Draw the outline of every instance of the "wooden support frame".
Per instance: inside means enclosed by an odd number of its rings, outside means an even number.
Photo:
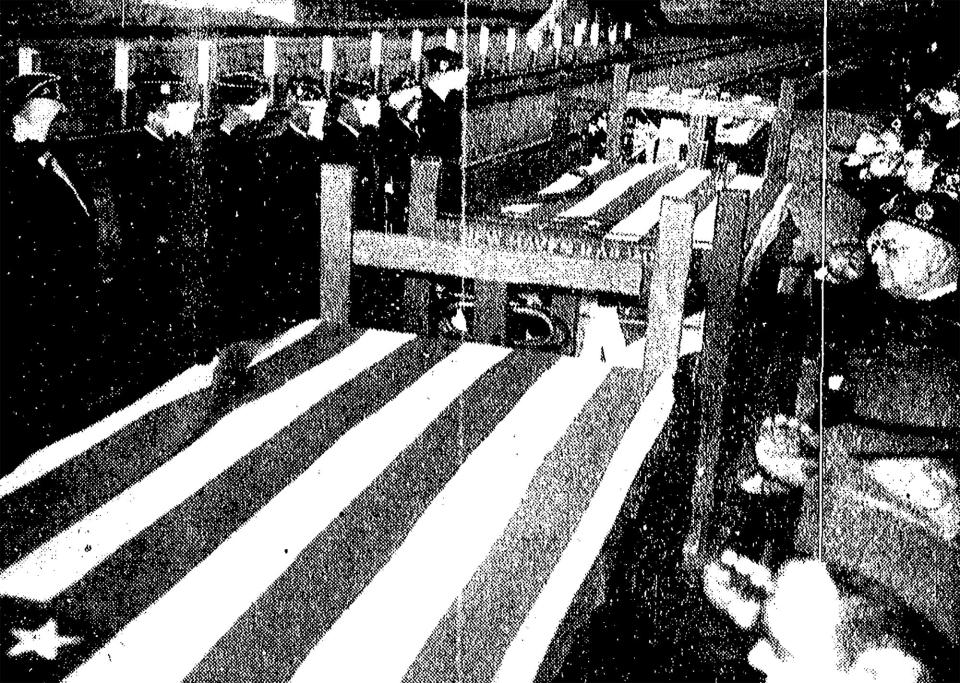
[[[321,170],[321,220],[320,233],[321,255],[321,289],[318,293],[320,300],[321,321],[332,326],[348,326],[350,317],[350,264],[353,248],[352,244],[356,170],[349,166],[322,165]]]
[[[693,509],[691,525],[684,548],[685,559],[692,572],[698,572],[704,556],[710,553],[707,524],[713,507],[714,475],[721,448],[723,428],[723,388],[726,382],[729,358],[728,351],[733,336],[741,285],[751,194],[745,190],[723,191],[718,198],[716,226],[713,244],[707,264],[707,302],[703,333],[704,339],[699,371],[700,402],[702,407],[700,435],[696,472],[692,496]]]
[[[350,280],[346,272],[354,265],[399,270],[409,274],[404,294],[405,327],[410,331],[426,334],[430,275],[474,279],[476,287],[475,322],[479,341],[502,343],[506,334],[506,292],[509,283],[548,287],[574,292],[559,302],[575,316],[580,291],[636,296],[650,291],[649,298],[651,354],[644,371],[651,383],[676,364],[683,318],[683,302],[690,265],[694,220],[704,202],[701,187],[682,198],[666,198],[663,203],[656,247],[649,240],[638,244],[622,243],[587,234],[577,240],[542,235],[538,242],[505,240],[505,244],[467,241],[455,222],[438,218],[428,189],[436,187],[438,164],[431,160],[414,165],[414,183],[424,194],[412,196],[410,230],[406,236],[360,230],[352,233],[349,240],[328,236],[330,258],[324,257],[324,267],[334,271],[324,275],[325,287]],[[350,227],[342,218],[343,207],[353,200],[341,187],[347,177],[329,167],[324,176],[324,204],[336,208],[323,212],[323,232],[342,232]],[[515,226],[506,219],[498,227],[508,233]],[[327,316],[333,321],[346,321],[343,311]],[[349,243],[350,257],[344,258],[344,244]],[[518,228],[530,234],[529,226]],[[337,197],[327,200],[328,191]],[[480,230],[490,227],[481,221]],[[336,308],[327,303],[325,311]]]
[[[777,206],[782,210],[790,189],[782,174],[766,177],[756,189],[726,189],[719,191],[715,234],[706,270],[708,296],[703,333],[703,343],[698,382],[701,408],[700,436],[692,499],[693,506],[691,523],[684,546],[684,561],[690,573],[698,576],[704,564],[715,556],[719,549],[713,522],[718,511],[716,498],[718,469],[728,448],[734,445],[728,421],[737,411],[732,392],[727,388],[732,368],[730,352],[742,323],[744,295],[750,269],[773,240],[779,229]],[[771,222],[760,235],[761,225],[769,217]]]
[[[629,90],[630,76],[629,65],[620,64],[615,67],[613,90],[608,127],[608,144],[620,144],[624,114],[631,109],[649,109],[685,115],[691,118],[688,159],[690,165],[702,168],[706,165],[710,134],[708,121],[726,117],[753,119],[771,123],[771,128],[765,163],[764,177],[780,179],[785,175],[792,130],[792,121],[802,78],[783,78],[777,103],[733,101],[723,101],[713,97],[687,97],[675,94],[661,95]]]
[[[411,237],[424,239],[433,237],[437,220],[436,198],[441,164],[439,159],[432,158],[413,165],[412,170],[410,200],[408,218],[408,233]],[[402,311],[405,330],[415,333],[424,334],[428,333],[429,289],[429,281],[422,277],[408,277],[404,284]]]
[[[667,197],[662,204],[658,243],[651,277],[647,310],[647,331],[644,352],[642,391],[648,393],[662,374],[666,372],[672,373],[677,367],[684,315],[684,304],[693,246],[693,229],[696,216],[696,205],[689,201]]]

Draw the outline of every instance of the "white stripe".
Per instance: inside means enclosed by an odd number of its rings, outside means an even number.
[[[684,197],[696,188],[709,175],[709,171],[701,169],[687,169],[679,176],[657,190],[651,198],[621,221],[605,236],[610,239],[633,239],[644,236],[659,222],[662,201],[666,197]]]
[[[600,184],[594,192],[584,199],[560,214],[560,217],[586,217],[591,216],[626,192],[630,188],[666,165],[661,163],[659,164],[638,164],[621,174]]]
[[[505,348],[467,344],[436,365],[391,402],[350,430],[305,471],[158,601],[131,622],[68,679],[71,683],[142,680],[146,671],[151,681],[178,681],[185,677],[243,613],[295,560],[305,547],[405,448],[418,437],[441,412],[488,369],[510,353]]]
[[[217,423],[211,430],[156,470],[4,571],[0,576],[0,594],[16,596],[42,601],[49,600],[73,584],[119,548],[174,507],[195,493],[208,482],[305,413],[318,401],[409,340],[412,335],[376,331],[367,333],[343,351],[263,397],[241,407]]]
[[[580,523],[506,653],[495,679],[496,683],[511,683],[534,680],[544,656],[572,600],[594,562],[621,509],[627,493],[640,467],[666,421],[673,403],[671,373],[664,373],[651,390],[621,441]]]
[[[708,250],[712,248],[712,244],[715,232],[718,200],[715,197],[696,218],[694,224],[693,234],[694,248]]]
[[[195,366],[185,371],[123,409],[76,433],[66,437],[35,453],[0,481],[0,497],[10,494],[62,465],[146,415],[189,394],[203,390],[211,384],[217,362],[215,359],[211,364]],[[259,363],[312,332],[319,323],[316,319],[301,324],[284,333],[263,348],[251,365]]]
[[[381,682],[401,680],[432,631],[487,554],[514,513],[539,466],[608,373],[608,367],[574,358],[562,358],[523,396],[511,412],[477,448],[425,512],[396,553],[309,654],[291,680],[300,683],[322,680],[338,681]]]

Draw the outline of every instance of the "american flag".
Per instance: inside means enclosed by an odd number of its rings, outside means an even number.
[[[97,424],[35,454],[0,482],[2,529],[3,680],[134,681],[533,681],[559,625],[607,537],[641,464],[665,422],[672,404],[671,378],[665,373],[645,398],[640,389],[640,370],[575,358],[375,330],[333,332],[307,322],[273,341],[255,360],[251,390],[226,402],[213,381],[213,366],[197,366]]]

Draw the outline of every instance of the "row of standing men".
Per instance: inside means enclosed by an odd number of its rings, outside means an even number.
[[[199,105],[190,86],[170,71],[154,71],[135,81],[133,90],[144,125],[103,144],[109,201],[94,200],[82,168],[69,160],[68,148],[48,138],[51,125],[66,110],[55,74],[32,74],[14,78],[4,87],[3,188],[4,448],[5,472],[31,453],[125,404],[191,365],[219,357],[217,382],[226,390],[243,388],[249,363],[264,341],[298,323],[316,317],[320,309],[320,166],[328,162],[356,167],[355,224],[365,229],[405,232],[412,156],[441,158],[440,210],[459,207],[462,101],[466,75],[458,54],[439,47],[425,53],[425,78],[401,76],[391,81],[388,96],[379,98],[368,84],[342,80],[329,93],[322,82],[306,74],[289,79],[279,108],[272,108],[269,84],[254,73],[233,73],[218,81],[216,93],[223,114],[211,120],[198,120]],[[361,322],[388,325],[402,286],[397,276],[369,273],[352,284]],[[116,239],[100,238],[112,222]]]

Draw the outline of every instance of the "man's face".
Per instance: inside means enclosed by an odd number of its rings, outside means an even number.
[[[956,250],[949,244],[935,235],[910,225],[894,221],[887,221],[872,232],[867,241],[868,252],[876,268],[880,287],[899,298],[919,299],[931,291],[955,281],[957,274],[957,263]]]
[[[467,68],[460,68],[437,73],[431,77],[428,83],[430,88],[434,90],[441,98],[446,98],[451,91],[464,89],[467,81],[468,73]]]
[[[199,109],[200,103],[196,101],[177,101],[167,104],[163,124],[164,130],[168,136],[175,134],[186,136],[191,134],[194,128],[196,119],[196,115]]]
[[[361,126],[378,126],[380,121],[381,113],[381,105],[378,97],[374,95],[367,98],[356,98],[351,101],[356,110],[359,120]]]
[[[394,109],[400,111],[410,102],[415,98],[420,96],[420,87],[409,87],[394,92],[389,95],[388,100],[389,105]]]
[[[450,85],[450,90],[463,90],[466,86],[468,75],[468,70],[465,68],[459,68],[448,72],[447,71]]]
[[[327,98],[320,97],[316,99],[306,100],[298,100],[295,105],[294,111],[302,121],[305,127],[305,131],[308,136],[319,139],[323,137],[324,126],[328,104]]]
[[[63,104],[55,99],[40,97],[36,97],[28,100],[21,110],[13,119],[14,129],[14,139],[20,142],[27,140],[42,142],[46,141],[49,134],[50,127],[58,116],[66,110]]]
[[[240,110],[244,112],[251,122],[261,121],[264,117],[270,101],[269,97],[262,97],[252,104],[240,106]]]

